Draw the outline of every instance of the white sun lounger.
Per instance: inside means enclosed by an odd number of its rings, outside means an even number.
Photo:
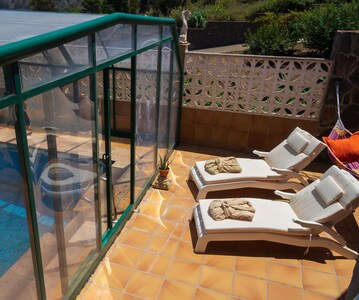
[[[194,181],[198,189],[197,200],[205,198],[208,192],[214,191],[252,187],[257,188],[271,189],[273,190],[278,189],[282,190],[289,189],[299,190],[309,184],[298,173],[310,163],[327,145],[317,139],[307,132],[297,127],[293,131],[285,140],[269,152],[262,152],[254,150],[253,153],[263,158],[257,159],[236,158],[242,168],[241,173],[221,173],[214,175],[209,174],[205,169],[205,165],[206,161],[197,162],[190,172],[189,179]],[[298,179],[295,181],[290,179]]]
[[[331,227],[352,213],[359,204],[359,182],[345,170],[341,170],[333,165],[322,177],[295,194],[276,191],[274,192],[290,202],[277,201],[262,199],[247,198],[256,210],[252,222],[228,219],[216,222],[207,212],[212,199],[201,199],[193,211],[193,217],[195,222],[198,238],[195,248],[196,253],[204,253],[209,241],[245,241],[262,240],[304,247],[321,247],[330,249],[348,258],[354,259],[358,258],[358,253],[347,247],[344,239]],[[324,231],[328,237],[319,236]]]

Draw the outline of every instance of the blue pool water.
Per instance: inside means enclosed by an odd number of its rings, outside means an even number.
[[[27,227],[26,211],[23,207],[1,200],[0,201],[0,278],[30,247]],[[40,234],[50,230],[54,223],[54,218],[47,216],[40,216],[37,221],[42,224],[40,225],[41,230]]]
[[[0,152],[0,278],[30,247],[29,234],[28,230],[27,217],[22,190],[21,176],[17,152],[13,145],[6,145],[6,149],[2,148]],[[52,206],[53,201],[50,197],[44,196],[41,200],[44,205],[49,208],[49,215],[42,214],[37,211],[37,219],[39,232],[40,236],[47,232],[52,232],[54,224],[54,220]],[[48,161],[47,152],[37,153],[36,162],[33,169],[34,173],[33,176],[34,184],[36,185]]]

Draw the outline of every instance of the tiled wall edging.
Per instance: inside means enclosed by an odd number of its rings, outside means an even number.
[[[253,149],[264,150],[270,150],[286,138],[293,129],[298,126],[311,133],[315,134],[317,123],[316,121],[312,121],[297,119],[292,119],[264,116],[226,112],[202,110],[184,107],[182,111],[180,143],[187,144],[239,151],[252,151]]]

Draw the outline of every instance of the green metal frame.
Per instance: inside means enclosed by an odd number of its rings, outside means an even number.
[[[19,121],[19,126],[15,126],[17,143],[22,176],[26,182],[23,182],[23,193],[25,202],[28,225],[31,250],[37,294],[40,299],[45,299],[46,295],[42,260],[40,242],[35,204],[35,200],[31,176],[31,171],[28,148],[26,132],[25,120],[23,102],[18,100],[17,107],[17,117]],[[16,94],[20,94],[19,98],[21,99],[21,92],[20,87],[21,87],[19,70],[17,63],[12,63],[13,68],[15,91]]]
[[[68,290],[64,296],[71,299],[75,297],[108,249],[124,225],[133,213],[135,207],[139,204],[157,173],[156,170],[146,183],[135,200],[135,162],[136,140],[136,95],[137,55],[151,49],[158,48],[156,109],[159,116],[160,101],[162,48],[165,43],[171,42],[172,49],[175,53],[180,74],[180,92],[183,85],[183,69],[177,39],[175,19],[168,19],[116,13],[42,35],[5,45],[0,47],[0,65],[3,69],[5,79],[6,89],[12,92],[0,99],[0,109],[15,105],[18,123],[15,127],[22,175],[24,179],[24,191],[32,255],[38,299],[46,299],[45,285],[41,254],[40,239],[38,229],[35,203],[26,133],[24,110],[23,102],[37,95],[42,94],[55,88],[75,82],[85,77],[90,77],[90,97],[94,103],[95,112],[98,111],[97,88],[97,73],[103,71],[106,92],[104,89],[106,114],[110,117],[110,95],[109,72],[113,71],[113,80],[115,84],[115,64],[126,59],[131,59],[131,68],[125,70],[131,72],[131,129],[129,133],[111,130],[110,119],[107,120],[106,137],[110,138],[111,134],[120,134],[131,138],[131,184],[130,191],[131,195],[130,204],[115,225],[108,223],[108,229],[101,238],[101,225],[97,223],[96,235],[97,254],[87,258],[86,267],[78,271],[74,277],[74,282],[69,282]],[[39,84],[26,90],[22,90],[19,68],[19,61],[27,57],[58,47],[70,65],[76,65],[62,45],[82,37],[88,37],[89,61],[90,65]],[[132,24],[132,50],[99,63],[96,62],[96,50],[95,33],[118,24]],[[95,116],[95,131],[92,146],[93,157],[97,160],[95,166],[98,176],[95,188],[95,215],[100,224],[101,209],[98,188],[100,184],[99,155],[99,144],[97,134],[99,127],[97,112]],[[159,40],[139,49],[137,43],[137,25],[150,25],[159,26]],[[107,187],[108,203],[111,203],[112,191],[110,187],[112,180],[111,169],[107,173],[108,182]],[[163,26],[170,26],[172,36],[163,38]],[[169,97],[168,114],[168,124],[170,124],[172,97],[172,92]],[[179,127],[182,98],[181,92],[179,96],[178,122]],[[109,155],[108,159],[111,161],[111,148],[106,146],[106,151]],[[156,158],[157,160],[158,140],[158,119],[157,124]],[[166,139],[170,152],[175,145],[169,145],[169,134]],[[109,204],[108,218],[112,218],[112,208]],[[173,70],[173,56],[171,62],[171,75]],[[178,138],[179,129],[177,126],[176,143]],[[13,79],[9,80],[12,74]]]

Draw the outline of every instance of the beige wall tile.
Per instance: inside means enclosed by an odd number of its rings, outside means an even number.
[[[249,149],[264,150],[271,150],[266,147],[267,144],[267,134],[263,133],[254,132],[250,132],[248,138],[248,143],[247,145]]]
[[[239,130],[245,131],[249,131],[250,126],[251,122],[252,115],[235,113],[236,114],[233,114],[231,127],[234,129]]]
[[[250,127],[250,131],[253,132],[265,134],[268,134],[269,130],[270,122],[271,122],[271,118],[267,117],[268,116],[253,115],[251,119]]]
[[[194,139],[196,143],[200,143],[200,145],[211,145],[211,141],[210,139],[212,127],[207,125],[208,126],[200,125],[196,125],[194,129],[193,127],[192,130],[194,130]]]
[[[265,146],[265,148],[269,151],[274,148],[278,145],[285,139],[287,138],[287,135],[280,135],[282,134],[275,135],[271,133],[267,136],[266,148]]]
[[[196,115],[196,111],[195,109],[183,108],[182,109],[181,116],[181,120],[182,124],[191,125],[193,125],[195,122]]]
[[[211,130],[211,135],[207,137],[210,138],[212,143],[213,147],[220,148],[224,148],[227,144],[228,143],[229,133],[231,130],[230,128],[218,127],[212,127]]]
[[[180,134],[180,141],[183,143],[193,144],[194,142],[195,134],[194,125],[186,124],[182,123],[181,125]]]
[[[232,118],[233,118],[235,114],[226,112],[215,112],[213,115],[213,120],[212,125],[216,127],[219,127],[230,128],[232,124]]]
[[[230,132],[229,130],[228,136],[227,149],[235,150],[246,149],[248,144],[248,136],[249,136],[247,131],[235,130],[231,130]]]
[[[195,119],[196,124],[203,125],[213,126],[213,116],[215,112],[207,110],[202,110],[196,109],[195,118]]]

